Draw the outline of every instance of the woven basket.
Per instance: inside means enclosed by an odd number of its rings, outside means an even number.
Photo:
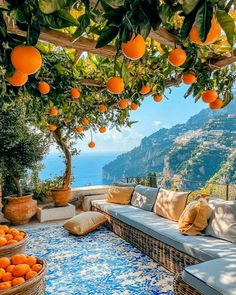
[[[24,253],[27,243],[28,245],[29,239],[29,238],[26,232],[22,231],[23,232],[25,233],[25,238],[20,241],[16,243],[8,245],[2,246],[0,248],[0,257],[10,257],[16,254]]]
[[[0,291],[0,295],[43,295],[45,292],[46,287],[45,282],[45,278],[47,270],[47,266],[46,262],[40,259],[37,259],[38,263],[42,264],[44,266],[43,267],[37,276],[36,276],[22,284],[11,288],[6,290]]]

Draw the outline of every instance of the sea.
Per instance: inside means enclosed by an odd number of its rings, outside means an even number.
[[[119,153],[92,153],[81,153],[80,155],[72,157],[72,164],[73,168],[72,170],[73,178],[71,186],[72,188],[83,186],[94,185],[109,184],[108,181],[104,182],[102,178],[102,167],[117,157]],[[46,156],[43,161],[43,169],[40,171],[39,176],[41,180],[51,179],[56,176],[61,176],[64,172],[64,160],[60,153],[51,153]]]

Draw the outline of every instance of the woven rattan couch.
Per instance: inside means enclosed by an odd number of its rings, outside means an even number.
[[[193,284],[191,277],[196,271],[203,275],[203,269],[208,269],[208,263],[213,271],[213,276],[219,272],[227,272],[228,266],[226,259],[230,256],[233,260],[233,275],[231,280],[236,278],[236,245],[226,241],[206,236],[197,236],[193,237],[181,235],[178,231],[177,223],[161,217],[152,212],[148,212],[130,205],[121,205],[108,203],[99,194],[98,201],[94,195],[91,204],[92,210],[100,212],[107,216],[108,220],[106,226],[122,238],[136,247],[169,270],[175,274],[173,286],[175,294],[193,295],[198,294],[211,295],[226,294],[232,295],[236,294],[236,281],[235,284],[235,294],[232,288],[228,292],[228,286],[220,286],[223,290],[209,286],[200,286],[202,282],[201,275],[199,278],[194,276]],[[218,263],[217,269],[214,269],[214,260]],[[191,268],[200,266],[200,271]],[[205,276],[209,276],[206,271]],[[224,260],[221,264],[220,259]]]

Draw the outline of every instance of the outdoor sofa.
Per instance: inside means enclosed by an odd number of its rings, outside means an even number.
[[[135,191],[141,189],[139,204],[134,204],[131,198],[131,204],[125,205],[106,202],[106,195],[101,195],[85,196],[84,201],[86,205],[86,210],[91,210],[98,211],[104,214],[108,219],[106,226],[122,238],[136,247],[175,274],[173,286],[174,290],[174,294],[186,294],[193,295],[197,294],[212,295],[220,295],[218,294],[232,295],[236,294],[236,244],[230,242],[225,240],[206,235],[190,236],[181,234],[178,229],[178,222],[173,221],[162,217],[153,212],[153,207],[151,202],[155,202],[153,196],[158,196],[159,188],[155,189],[141,186],[136,186]],[[152,201],[145,197],[145,190],[149,196],[151,189]],[[144,203],[149,201],[149,205]],[[87,205],[90,203],[91,207]]]

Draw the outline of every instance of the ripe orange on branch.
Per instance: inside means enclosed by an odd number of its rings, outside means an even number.
[[[186,73],[182,75],[182,79],[183,83],[190,85],[191,84],[195,83],[197,80],[197,78],[195,74],[190,72],[188,73]]]
[[[84,117],[82,120],[82,124],[86,126],[90,124],[90,120],[88,118]]]
[[[137,60],[141,58],[145,53],[146,47],[145,41],[141,35],[139,34],[137,35],[133,34],[130,40],[126,43],[122,43],[121,48],[124,55],[128,58],[132,60]]]
[[[128,101],[126,99],[122,99],[118,101],[118,105],[120,109],[124,109],[128,107]]]
[[[48,94],[50,91],[50,86],[47,82],[43,81],[40,81],[38,84],[38,88],[40,93],[43,94]]]
[[[53,124],[49,124],[48,127],[49,130],[53,132],[54,131],[57,129],[57,126]]]
[[[217,98],[218,97],[218,93],[213,89],[209,89],[211,90],[207,90],[203,91],[202,96],[202,100],[206,103],[210,103],[214,102]]]
[[[102,104],[102,105],[99,106],[99,110],[101,113],[105,113],[107,111],[107,107],[106,106]]]
[[[155,102],[160,102],[162,99],[163,98],[161,94],[158,94],[154,96],[153,99]]]
[[[174,49],[169,53],[168,58],[168,60],[173,66],[178,67],[184,64],[187,58],[186,52],[182,49],[180,48],[176,48],[178,49]]]
[[[110,93],[115,94],[121,94],[123,92],[124,88],[124,82],[122,78],[118,77],[111,77],[107,82],[106,87],[107,85],[107,89]]]
[[[20,71],[16,70],[12,76],[6,76],[7,81],[13,86],[18,87],[25,85],[28,80],[28,75]]]
[[[222,99],[218,98],[216,100],[209,104],[209,107],[213,110],[217,109],[221,109],[224,104]]]
[[[95,146],[95,142],[91,141],[90,143],[89,141],[88,147],[90,148],[94,148]]]
[[[72,88],[70,92],[71,98],[75,100],[76,98],[77,100],[80,96],[80,90],[76,88]]]
[[[99,130],[100,133],[105,133],[106,131],[106,127],[100,127]]]
[[[190,32],[189,37],[191,41],[199,45],[208,45],[214,43],[220,37],[221,33],[221,27],[217,20],[215,16],[213,16],[211,22],[211,27],[208,33],[206,40],[203,43],[201,40],[199,36],[198,31],[196,24],[194,24]]]
[[[12,64],[16,70],[20,71],[28,75],[36,73],[40,68],[42,64],[42,57],[39,51],[39,50],[32,46],[22,45],[18,45],[12,50],[11,55],[11,60]]]
[[[51,107],[49,110],[49,115],[52,117],[56,117],[57,116],[59,112],[57,108],[55,107]]]
[[[151,87],[147,84],[145,85],[143,85],[140,91],[140,94],[144,95],[148,94],[151,90]]]
[[[76,126],[75,128],[78,133],[82,133],[84,129],[83,126]]]
[[[131,110],[137,110],[139,106],[137,106],[139,105],[135,103],[131,103],[131,107],[130,105]]]

